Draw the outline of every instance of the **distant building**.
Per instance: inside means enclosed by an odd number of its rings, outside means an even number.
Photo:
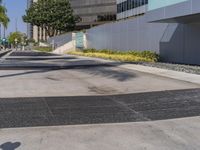
[[[79,16],[81,19],[81,20],[76,26],[76,30],[88,29],[89,28],[93,26],[94,26],[110,22],[111,21],[115,21],[116,19],[117,9],[116,0],[70,0],[71,5],[74,11],[74,14]],[[29,23],[28,26],[28,36],[36,41],[46,40],[47,38],[47,36],[44,29],[36,27],[37,26],[31,26]],[[34,2],[38,1],[36,0],[28,0],[28,7]]]
[[[31,24],[27,24],[27,35],[29,39],[33,37],[33,26]],[[27,0],[27,8],[29,8],[33,1],[34,0]]]
[[[44,28],[39,28],[41,27],[34,26],[30,24],[27,24],[27,35],[29,39],[34,39],[36,42],[41,41],[45,41],[47,38],[46,32],[45,32]],[[27,8],[31,7],[30,6],[33,2],[37,2],[37,0],[27,0]]]

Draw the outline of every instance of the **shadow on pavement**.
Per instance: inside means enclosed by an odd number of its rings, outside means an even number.
[[[3,63],[0,64],[0,70],[28,70],[30,71],[19,73],[15,73],[11,74],[1,75],[0,78],[12,77],[17,76],[30,74],[37,73],[41,73],[59,70],[72,69],[76,69],[82,72],[89,74],[93,76],[101,76],[112,79],[115,79],[122,82],[136,77],[136,75],[132,72],[128,72],[128,71],[111,68],[109,67],[114,67],[118,66],[122,64],[121,62],[102,62],[94,60],[87,59],[83,59],[83,60],[76,57],[71,56],[67,56],[66,59],[75,59],[72,61],[67,61],[62,57],[61,56],[49,53],[30,51],[18,51],[10,53],[10,56],[17,56],[16,58],[8,57],[6,59]],[[25,61],[28,60],[32,60],[30,59],[35,60],[44,60],[44,61]],[[50,56],[53,58],[46,57],[45,59],[45,56]],[[57,59],[57,57],[61,57],[62,59]],[[45,60],[49,59],[52,61],[45,61]],[[20,56],[24,56],[21,59]]]
[[[129,72],[125,70],[121,69],[116,70],[116,69],[109,68],[105,67],[100,67],[96,68],[87,68],[78,70],[78,71],[89,74],[94,76],[98,76],[105,77],[112,79],[115,79],[122,82],[125,81],[129,80],[130,79],[138,77],[136,76],[137,75],[132,72]]]
[[[118,95],[96,96],[88,96],[54,97],[41,97],[19,98],[0,98],[0,128],[22,127],[45,126],[68,125],[108,123],[136,122],[143,121],[152,121],[187,117],[200,116],[200,89],[187,89],[185,90],[177,90],[169,91],[153,92],[132,94]]]
[[[90,67],[107,66],[116,66],[121,64],[123,63],[117,62],[105,63],[92,60],[78,60],[76,61],[63,61],[63,64],[58,63],[42,62],[35,62],[17,61],[5,61],[4,63],[0,64],[0,70],[23,70],[44,69],[67,69],[86,68]]]
[[[95,76],[99,76],[117,80],[122,82],[138,77],[133,72],[129,72],[125,70],[122,69],[120,70],[113,69],[112,67],[118,65],[115,63],[108,63],[106,64],[96,64],[86,65],[88,64],[76,65],[76,64],[65,66],[36,66],[29,68],[31,66],[23,66],[23,68],[19,68],[19,66],[14,68],[10,67],[9,68],[3,70],[32,70],[34,71],[29,71],[17,73],[8,74],[4,75],[0,75],[0,78],[5,78],[17,76],[33,74],[38,73],[42,73],[54,71],[63,70],[75,69],[78,71],[89,74],[95,77]],[[44,67],[46,68],[43,68]]]
[[[51,71],[49,70],[37,70],[33,71],[29,71],[25,72],[17,73],[12,74],[0,75],[0,78],[5,78],[18,76],[31,74],[38,73],[43,73]]]
[[[13,142],[7,142],[1,145],[0,146],[1,149],[4,150],[14,150],[18,148],[19,146],[20,148],[21,143],[19,142],[11,143]]]

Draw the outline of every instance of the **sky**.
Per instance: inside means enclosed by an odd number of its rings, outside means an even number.
[[[23,22],[22,17],[25,13],[25,12],[27,5],[27,0],[3,0],[3,3],[6,7],[8,11],[9,12],[7,12],[10,19],[10,22],[8,28],[6,32],[6,36],[7,35],[11,32],[15,32],[16,30],[16,19],[17,21],[17,25],[18,31],[25,33],[26,33],[27,29],[26,24]]]

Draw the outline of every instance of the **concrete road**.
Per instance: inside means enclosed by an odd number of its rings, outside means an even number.
[[[146,92],[170,90],[182,89],[199,88],[200,85],[190,83],[178,80],[176,80],[159,76],[126,69],[122,69],[117,67],[121,63],[116,63],[102,62],[98,60],[90,59],[86,59],[77,57],[67,56],[55,56],[51,54],[30,52],[13,52],[8,56],[3,59],[0,64],[0,97],[32,97],[55,96],[72,96],[95,95],[107,95]]]
[[[199,150],[200,130],[200,85],[186,81],[159,76],[153,73],[144,73],[119,67],[122,63],[102,61],[98,59],[94,59],[79,57],[54,55],[46,53],[31,52],[12,52],[8,54],[0,60],[0,140],[0,148],[4,150],[11,149],[34,150],[52,149],[67,150],[84,150],[88,149],[95,150],[130,150],[128,149],[173,150],[177,149],[184,150]]]
[[[172,120],[151,122],[133,123],[111,124],[107,124],[72,126],[41,127],[33,128],[28,128],[6,129],[0,130],[0,143],[2,143],[1,147],[16,147],[17,150],[82,150],[199,150],[200,144],[200,120],[199,116],[194,118],[189,118]],[[8,148],[4,150],[13,150]]]

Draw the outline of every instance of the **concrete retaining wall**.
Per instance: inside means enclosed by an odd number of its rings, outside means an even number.
[[[57,48],[66,44],[67,43],[72,41],[73,39],[73,33],[65,33],[67,34],[63,34],[58,36],[52,37],[47,40],[48,43],[53,44],[55,48]]]

